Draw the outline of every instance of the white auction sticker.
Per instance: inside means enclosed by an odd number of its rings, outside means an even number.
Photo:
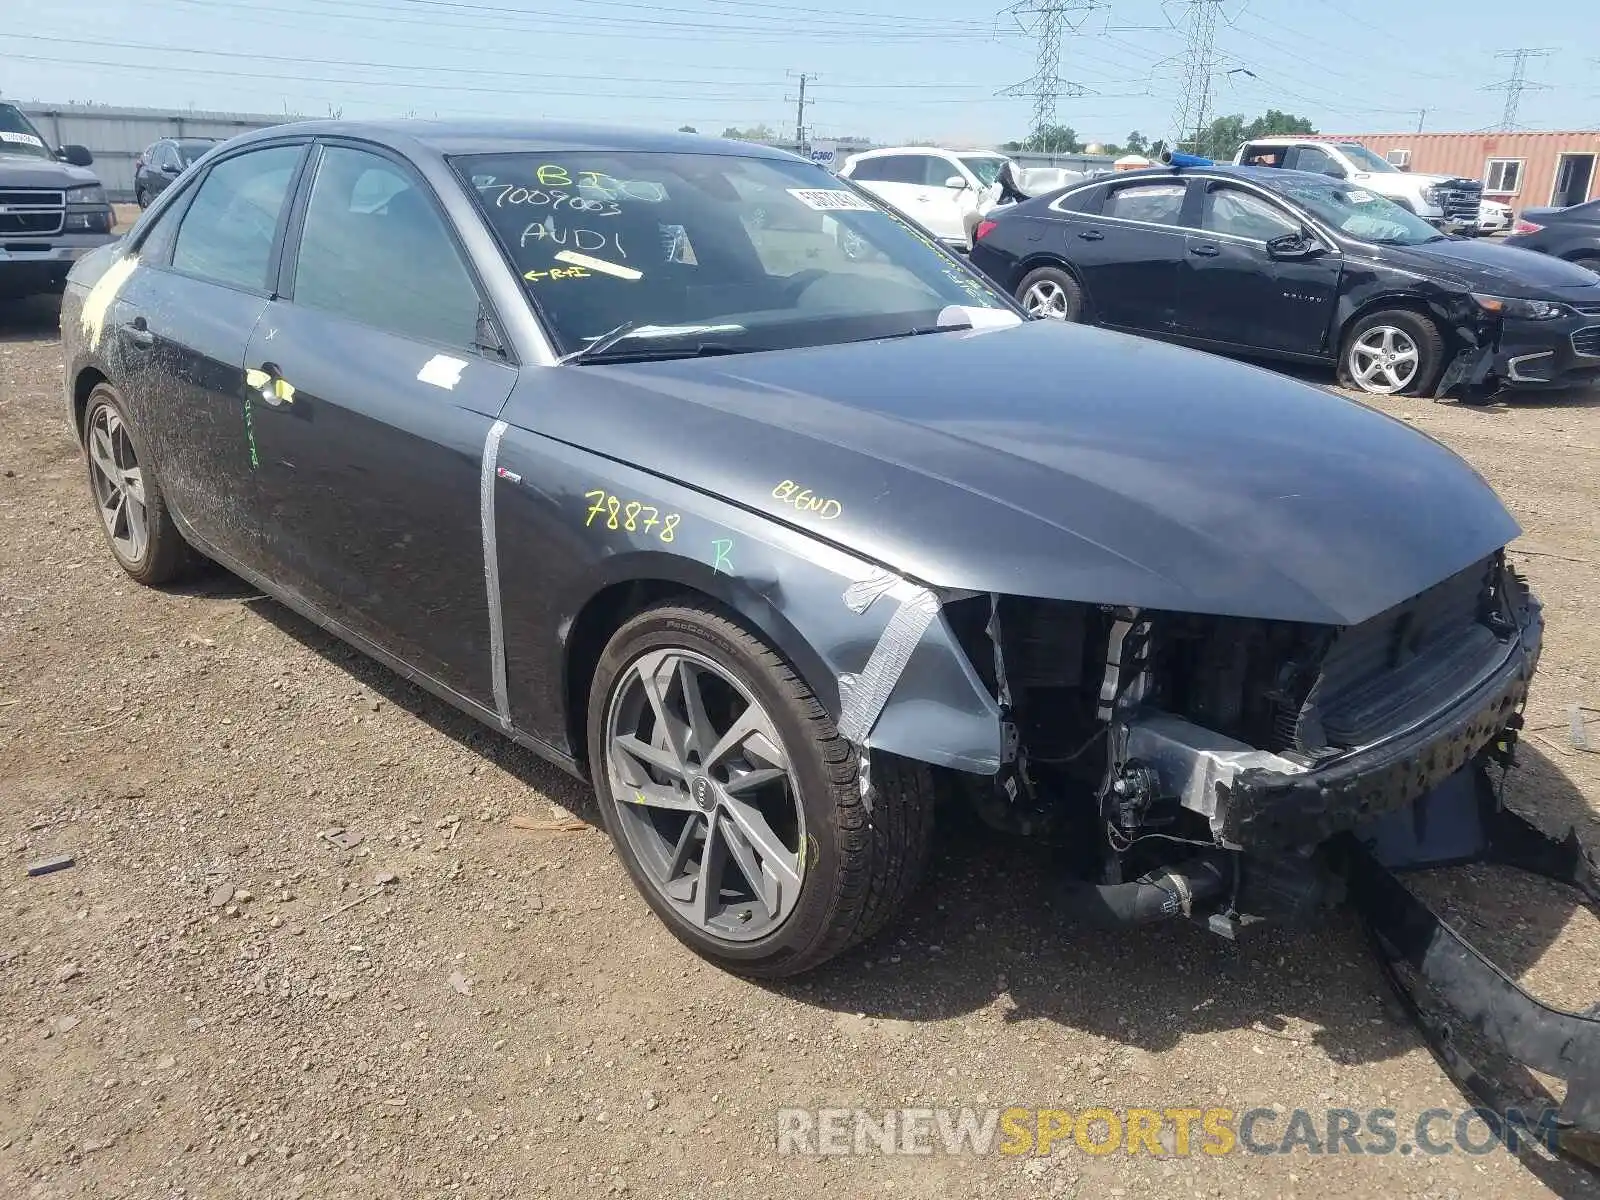
[[[1351,190],[1348,194],[1348,198],[1351,203],[1359,204],[1374,203],[1377,197],[1373,193],[1363,190],[1357,189]]]
[[[787,189],[791,195],[811,209],[819,211],[877,211],[872,205],[851,191],[828,189]]]
[[[439,354],[430,359],[421,369],[415,377],[420,381],[449,390],[453,389],[459,381],[467,362],[444,354]]]
[[[44,147],[44,142],[39,138],[30,134],[7,131],[0,131],[0,141],[23,144],[40,147]]]

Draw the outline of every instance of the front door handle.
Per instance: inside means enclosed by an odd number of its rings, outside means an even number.
[[[1104,234],[1098,230],[1091,229],[1085,231],[1079,232],[1077,236],[1081,239],[1087,241],[1097,241],[1104,240]]]
[[[1201,244],[1190,248],[1190,253],[1197,256],[1206,257],[1214,257],[1218,256],[1220,252],[1217,246],[1210,244]]]
[[[281,375],[272,363],[264,363],[261,368],[245,369],[245,384],[265,403],[271,406],[278,407],[294,404],[295,389]]]
[[[131,322],[123,325],[121,329],[130,345],[142,349],[148,349],[153,347],[155,343],[155,335],[148,327],[146,319],[142,316],[136,318]]]

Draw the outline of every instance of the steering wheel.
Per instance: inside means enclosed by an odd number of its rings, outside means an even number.
[[[783,298],[789,305],[796,305],[805,291],[820,280],[827,277],[829,272],[816,268],[807,268],[795,273],[785,281],[781,293]]]

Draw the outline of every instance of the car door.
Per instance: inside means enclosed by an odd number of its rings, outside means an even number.
[[[1076,268],[1084,285],[1093,318],[1099,323],[1128,329],[1163,333],[1171,332],[1175,324],[1178,273],[1185,254],[1187,231],[1181,222],[1189,186],[1184,179],[1146,178],[1106,184],[1076,213],[1057,202],[1056,211],[1065,219],[1059,236],[1064,257]]]
[[[168,141],[157,145],[151,181],[150,192],[153,196],[165,190],[178,176],[182,170],[182,163],[176,146]]]
[[[1295,213],[1255,191],[1217,180],[1195,180],[1200,195],[1195,221],[1197,231],[1189,234],[1178,286],[1178,332],[1184,336],[1278,353],[1301,355],[1321,355],[1333,319],[1341,270],[1342,257],[1318,241]]]
[[[113,382],[122,392],[170,506],[191,531],[213,547],[249,565],[257,564],[259,546],[250,533],[253,499],[251,422],[242,375],[248,339],[266,305],[275,276],[291,191],[308,145],[302,140],[252,148],[216,162],[159,216],[133,249],[137,265],[118,292],[101,337],[115,340],[115,349],[104,355],[115,367]]]
[[[940,240],[965,244],[968,235],[964,217],[966,208],[975,202],[975,193],[964,170],[952,158],[942,155],[926,154],[915,156],[921,160],[922,184],[915,197],[914,218]],[[952,179],[961,180],[960,186],[949,186]]]
[[[348,630],[468,699],[492,706],[480,499],[485,441],[518,371],[493,346],[499,342],[474,273],[431,189],[408,163],[375,148],[332,141],[318,147],[306,172],[280,280],[280,295],[267,306],[247,351],[248,383],[259,391],[254,407],[260,526],[272,577]]]
[[[860,161],[849,177],[912,220],[919,220],[916,211],[919,205],[919,198],[925,190],[926,169],[923,155],[899,154],[878,156]]]

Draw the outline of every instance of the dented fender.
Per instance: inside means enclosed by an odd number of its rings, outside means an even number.
[[[631,583],[678,585],[710,595],[730,608],[785,655],[848,737],[857,744],[940,766],[990,775],[999,769],[1002,750],[1000,710],[967,660],[941,609],[952,594],[905,578],[808,532],[658,475],[511,425],[500,436],[491,465],[495,550],[503,615],[506,689],[511,724],[573,757],[581,757],[566,705],[574,633],[612,588]]]

